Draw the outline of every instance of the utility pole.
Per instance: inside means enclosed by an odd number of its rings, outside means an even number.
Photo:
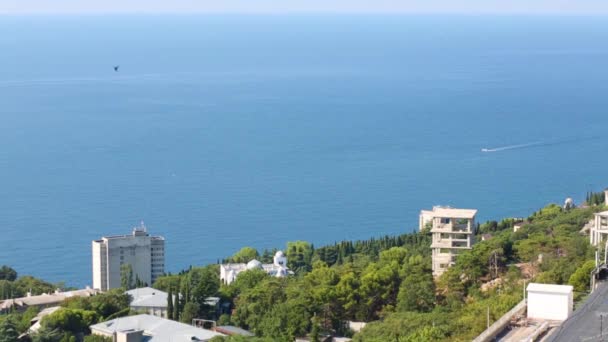
[[[488,305],[487,310],[487,329],[489,329],[490,325],[490,309]]]
[[[498,277],[498,268],[497,255],[497,251],[494,251],[490,257],[489,262],[489,268],[492,279],[494,279]]]
[[[600,340],[604,339],[603,338],[603,315],[601,314],[599,315],[600,319]]]

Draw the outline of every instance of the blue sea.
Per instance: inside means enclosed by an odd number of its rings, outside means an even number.
[[[567,196],[580,203],[587,191],[608,187],[608,20],[602,17],[496,16],[233,15],[135,16],[0,16],[0,264],[12,265],[18,272],[73,286],[91,285],[91,241],[104,235],[128,233],[143,220],[151,233],[166,237],[166,270],[175,272],[193,265],[211,264],[245,246],[282,249],[287,241],[306,240],[318,246],[336,241],[399,234],[416,229],[419,211],[437,204],[479,209],[479,221],[526,216],[549,202],[562,203]]]

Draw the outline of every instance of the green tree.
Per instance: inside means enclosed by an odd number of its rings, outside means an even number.
[[[89,297],[75,297],[69,298],[62,302],[62,306],[69,309],[76,309],[92,311],[96,312],[104,320],[108,320],[111,316],[119,317],[117,314],[126,310],[128,312],[129,308],[130,298],[122,289],[113,289],[104,293]]]
[[[305,241],[295,241],[293,242],[288,242],[286,255],[288,260],[288,267],[292,270],[297,274],[304,273],[310,271],[312,267],[313,248],[311,244]]]
[[[167,297],[167,318],[171,320],[173,320],[175,319],[174,315],[173,296],[172,290],[170,287],[169,290]]]
[[[75,334],[82,333],[89,334],[89,326],[98,323],[100,316],[94,311],[62,308],[44,317],[41,322],[41,326],[48,328],[50,330],[56,330],[70,332]]]
[[[31,292],[32,295],[39,295],[43,293],[50,293],[54,292],[57,288],[56,284],[52,284],[44,281],[40,279],[35,278],[31,276],[21,276],[15,280],[12,284],[13,296],[16,297],[25,296],[27,292]]]
[[[231,319],[230,315],[226,314],[222,314],[219,318],[217,322],[218,325],[221,326],[227,325],[231,325]]]
[[[179,297],[179,293],[175,293],[177,294],[173,295],[173,320],[179,321],[180,317],[181,309]]]
[[[0,321],[0,342],[12,342],[17,340],[19,333],[17,329],[17,325],[10,316],[1,320]]]
[[[120,269],[121,279],[121,287],[126,290],[129,290],[134,288],[134,278],[133,269],[131,265],[129,264],[123,264]]]
[[[6,265],[4,265],[0,267],[0,280],[16,281],[17,277],[17,272],[13,269]]]
[[[206,298],[218,294],[220,284],[219,275],[216,265],[208,265],[210,266],[192,268],[188,273],[184,279],[184,280],[188,285],[189,292],[190,290],[189,300],[198,304],[199,310],[199,315],[209,316],[210,309],[206,304]]]
[[[32,335],[32,342],[60,342],[63,337],[63,333],[58,329],[53,329],[46,327],[42,326],[36,333]]]
[[[410,257],[408,262],[404,267],[404,271],[405,277],[400,286],[397,302],[397,309],[400,311],[417,311],[421,312],[430,311],[434,308],[435,300],[435,286],[431,271],[426,260],[420,256]]]
[[[595,267],[595,261],[591,260],[585,262],[581,267],[577,268],[575,272],[570,276],[568,283],[573,286],[575,291],[586,292],[590,290],[590,276],[591,272]]]
[[[243,247],[237,252],[229,259],[230,262],[239,263],[246,263],[254,259],[258,259],[260,255],[259,254],[257,250],[251,247]]]
[[[395,307],[400,282],[398,270],[398,266],[392,263],[387,265],[382,266],[375,264],[368,266],[362,275],[361,280],[361,297],[364,298],[364,304],[367,310],[366,320],[371,320],[379,318],[380,314],[383,309],[390,309]]]
[[[183,310],[181,314],[181,322],[189,324],[191,324],[193,319],[198,317],[198,315],[200,308],[198,304],[193,302],[187,302],[184,306]]]
[[[152,287],[159,290],[166,292],[168,292],[169,288],[171,288],[176,289],[179,293],[180,288],[180,284],[182,276],[180,275],[165,275],[157,278]]]

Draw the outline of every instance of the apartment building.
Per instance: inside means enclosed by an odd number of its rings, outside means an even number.
[[[93,283],[93,288],[105,291],[114,288],[121,287],[121,267],[126,264],[130,264],[132,271],[132,280],[138,279],[151,287],[156,278],[164,274],[164,265],[165,255],[164,251],[165,239],[160,236],[150,236],[142,222],[141,226],[133,228],[132,234],[128,235],[120,235],[103,237],[99,240],[92,241]]]
[[[422,210],[420,214],[420,231],[428,225],[431,227],[432,239],[431,250],[432,248],[432,268],[434,276],[439,276],[445,272],[445,270],[456,262],[457,255],[465,250],[471,249],[474,242],[475,218],[478,210],[470,209],[458,209],[447,207],[435,206],[432,211],[426,210]]]

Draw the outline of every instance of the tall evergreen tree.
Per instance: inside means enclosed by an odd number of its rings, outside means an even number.
[[[174,295],[173,304],[173,308],[174,310],[173,315],[173,319],[177,321],[179,321],[180,313],[180,307],[179,292],[178,292]]]
[[[173,300],[172,287],[170,287],[168,292],[167,301],[167,318],[173,320],[174,318],[174,309]]]

